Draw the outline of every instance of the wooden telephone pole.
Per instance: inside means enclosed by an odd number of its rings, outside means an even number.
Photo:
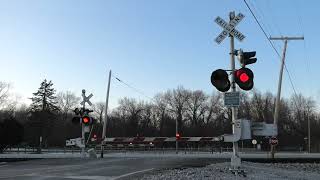
[[[271,37],[268,39],[273,40],[280,40],[284,41],[284,47],[282,55],[281,65],[280,70],[278,84],[278,88],[276,100],[274,116],[274,125],[277,127],[279,115],[280,104],[280,100],[282,83],[283,69],[284,69],[285,59],[286,54],[287,46],[289,40],[304,40],[304,37]],[[274,158],[275,150],[275,146],[273,145],[271,145],[271,152],[272,158]],[[310,137],[308,138],[309,142],[309,150],[310,148]],[[310,128],[309,124],[309,120],[308,123],[308,125]],[[310,129],[307,131],[310,132]]]

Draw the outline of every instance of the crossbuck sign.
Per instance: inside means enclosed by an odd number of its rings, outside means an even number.
[[[90,100],[89,100],[93,95],[94,94],[90,94],[87,98],[84,93],[83,95],[82,93],[83,101],[79,104],[84,105],[84,103],[88,103],[91,107],[92,105],[92,104]]]
[[[242,33],[235,29],[235,26],[245,17],[243,14],[239,13],[238,15],[234,17],[235,18],[231,20],[230,23],[228,23],[220,17],[218,16],[215,20],[215,22],[223,28],[223,30],[215,39],[215,41],[219,44],[225,39],[228,34],[230,34],[236,38],[240,41],[242,41],[245,37]]]

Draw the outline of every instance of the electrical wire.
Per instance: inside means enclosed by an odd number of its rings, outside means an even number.
[[[278,51],[275,47],[271,40],[269,38],[266,32],[261,25],[255,14],[254,14],[252,10],[246,1],[247,0],[243,0],[251,13],[253,16],[258,25],[262,31],[264,35],[267,39],[270,44],[278,56],[281,58],[281,57]]]
[[[281,61],[281,56],[277,49],[275,47],[271,40],[269,38],[266,32],[261,25],[255,14],[254,14],[252,10],[246,1],[247,0],[243,0],[249,10],[254,18],[256,22],[260,28],[266,38],[271,46],[274,50],[275,52],[278,56],[280,61]],[[292,80],[291,75],[285,63],[284,62],[284,67],[288,75],[290,83],[296,97],[298,97],[297,94],[297,93]],[[297,102],[296,104],[296,100],[295,102],[294,100],[296,107],[298,107]]]
[[[267,10],[271,16],[272,19],[276,19],[276,17],[271,13],[269,12],[272,12],[273,9],[271,9],[270,2],[271,1],[266,0],[268,1],[264,1],[266,4],[266,6],[268,10]],[[278,33],[279,34],[282,36],[282,33],[277,23],[275,22],[277,21],[270,21],[273,23],[271,23],[274,27]]]
[[[298,18],[297,18],[298,20],[299,28],[303,36],[304,36],[304,32],[302,20],[300,8],[298,7],[300,7],[298,3],[298,0],[297,2],[296,0],[297,4],[298,5],[294,6],[296,11],[298,12],[297,14]],[[308,56],[306,44],[306,40],[305,37],[303,42],[304,42],[303,46],[304,44],[304,54],[305,58],[304,59],[306,63],[306,67],[307,73],[310,73],[310,60]]]
[[[264,14],[262,10],[261,10],[257,4],[255,6],[253,3],[254,1],[249,2],[251,1],[248,2],[248,3],[252,9],[254,13],[255,12],[256,12],[255,15],[256,15],[258,19],[266,19]],[[272,30],[271,25],[267,22],[269,21],[260,21],[262,26],[262,28],[263,26],[267,34],[274,34]]]
[[[267,17],[266,19],[266,17],[263,12],[262,9],[260,9],[256,1],[256,4],[254,7],[254,3],[255,1],[251,1],[251,7],[254,8],[256,6],[256,10],[258,10],[258,13],[262,14],[262,18],[261,16],[260,19],[262,24],[266,24],[269,30],[269,35],[271,34],[277,34],[275,33],[276,30],[279,35],[282,36],[282,32],[281,32],[279,27],[276,22],[277,21],[271,21],[270,25]],[[262,1],[268,4],[265,5],[265,7],[269,8],[268,11],[268,12],[272,12],[272,8],[271,10],[269,1]],[[282,48],[279,44],[275,43],[275,45],[278,50]],[[275,18],[272,13],[267,14],[274,19],[276,19]],[[263,23],[263,20],[267,21],[265,22],[267,23]],[[250,6],[250,1],[248,3]],[[273,27],[275,30],[275,31],[273,31]],[[258,19],[260,18],[258,17],[257,17]],[[268,32],[267,30],[266,32]]]
[[[136,92],[145,97],[151,100],[152,101],[154,101],[154,99],[146,95],[145,93],[129,84],[125,82],[119,78],[113,75],[111,76],[114,78],[119,82],[125,85]]]

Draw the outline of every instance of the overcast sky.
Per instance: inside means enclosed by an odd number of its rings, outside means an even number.
[[[255,87],[263,92],[269,91],[275,94],[277,85],[280,61],[242,0],[204,0],[200,1],[188,0],[95,0],[88,1],[80,0],[27,0],[0,0],[0,61],[1,67],[0,80],[12,83],[13,91],[22,97],[21,101],[28,102],[28,98],[36,91],[43,79],[52,80],[57,91],[71,90],[80,96],[83,88],[94,94],[93,101],[105,101],[108,72],[111,68],[115,76],[141,91],[147,96],[152,97],[156,94],[181,85],[188,89],[195,90],[199,89],[211,94],[215,89],[210,82],[210,74],[216,69],[220,68],[225,69],[229,68],[229,43],[228,38],[219,45],[215,43],[214,38],[223,30],[213,21],[218,15],[227,21],[228,13],[233,10],[242,13],[246,16],[236,28],[246,36],[243,42],[236,41],[235,47],[250,51],[257,51],[258,63],[248,66],[255,74]],[[319,1],[286,0],[282,1],[275,0],[253,1],[248,1],[250,6],[261,22],[268,35],[279,36],[305,36],[306,41],[293,41],[288,43],[287,60],[287,65],[297,92],[319,99],[319,82],[316,75],[319,64],[318,58],[319,46],[318,25],[316,20],[320,18],[318,11],[319,7]],[[110,98],[111,107],[116,107],[119,98],[126,97],[133,97],[143,100],[149,99],[112,78]],[[284,73],[283,96],[290,97],[293,92],[287,73]],[[275,42],[276,48],[282,53],[283,42]]]

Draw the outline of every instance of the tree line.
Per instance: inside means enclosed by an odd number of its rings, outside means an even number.
[[[231,133],[231,109],[223,106],[223,94],[216,92],[211,94],[207,94],[201,90],[189,90],[180,86],[155,95],[150,101],[138,101],[133,98],[129,98],[125,97],[119,100],[118,106],[110,111],[108,115],[107,132],[107,137],[160,136],[171,137],[175,136],[175,127],[177,121],[179,131],[181,136],[219,136],[227,133]],[[1,149],[14,144],[30,146],[38,146],[40,135],[42,138],[42,143],[44,147],[57,146],[64,146],[66,139],[81,137],[81,129],[79,125],[75,125],[71,123],[74,108],[79,106],[80,97],[69,91],[63,92],[56,92],[51,81],[44,80],[40,85],[40,88],[35,92],[31,98],[32,102],[29,106],[19,104],[17,100],[10,99],[10,85],[0,82],[0,139]],[[288,98],[282,98],[280,104],[280,111],[278,123],[279,141],[281,146],[294,146],[305,147],[308,131],[307,124],[309,119],[311,125],[311,139],[313,150],[319,150],[320,124],[320,118],[319,113],[316,108],[316,101],[312,98],[298,94]],[[275,96],[270,92],[262,93],[255,89],[248,92],[241,92],[240,102],[240,106],[238,110],[238,118],[245,118],[257,122],[263,122],[272,123],[275,104]],[[93,133],[100,137],[102,133],[102,126],[104,118],[105,102],[96,102],[92,107],[94,111],[92,114],[97,121],[93,128]],[[9,133],[15,131],[14,135]]]

